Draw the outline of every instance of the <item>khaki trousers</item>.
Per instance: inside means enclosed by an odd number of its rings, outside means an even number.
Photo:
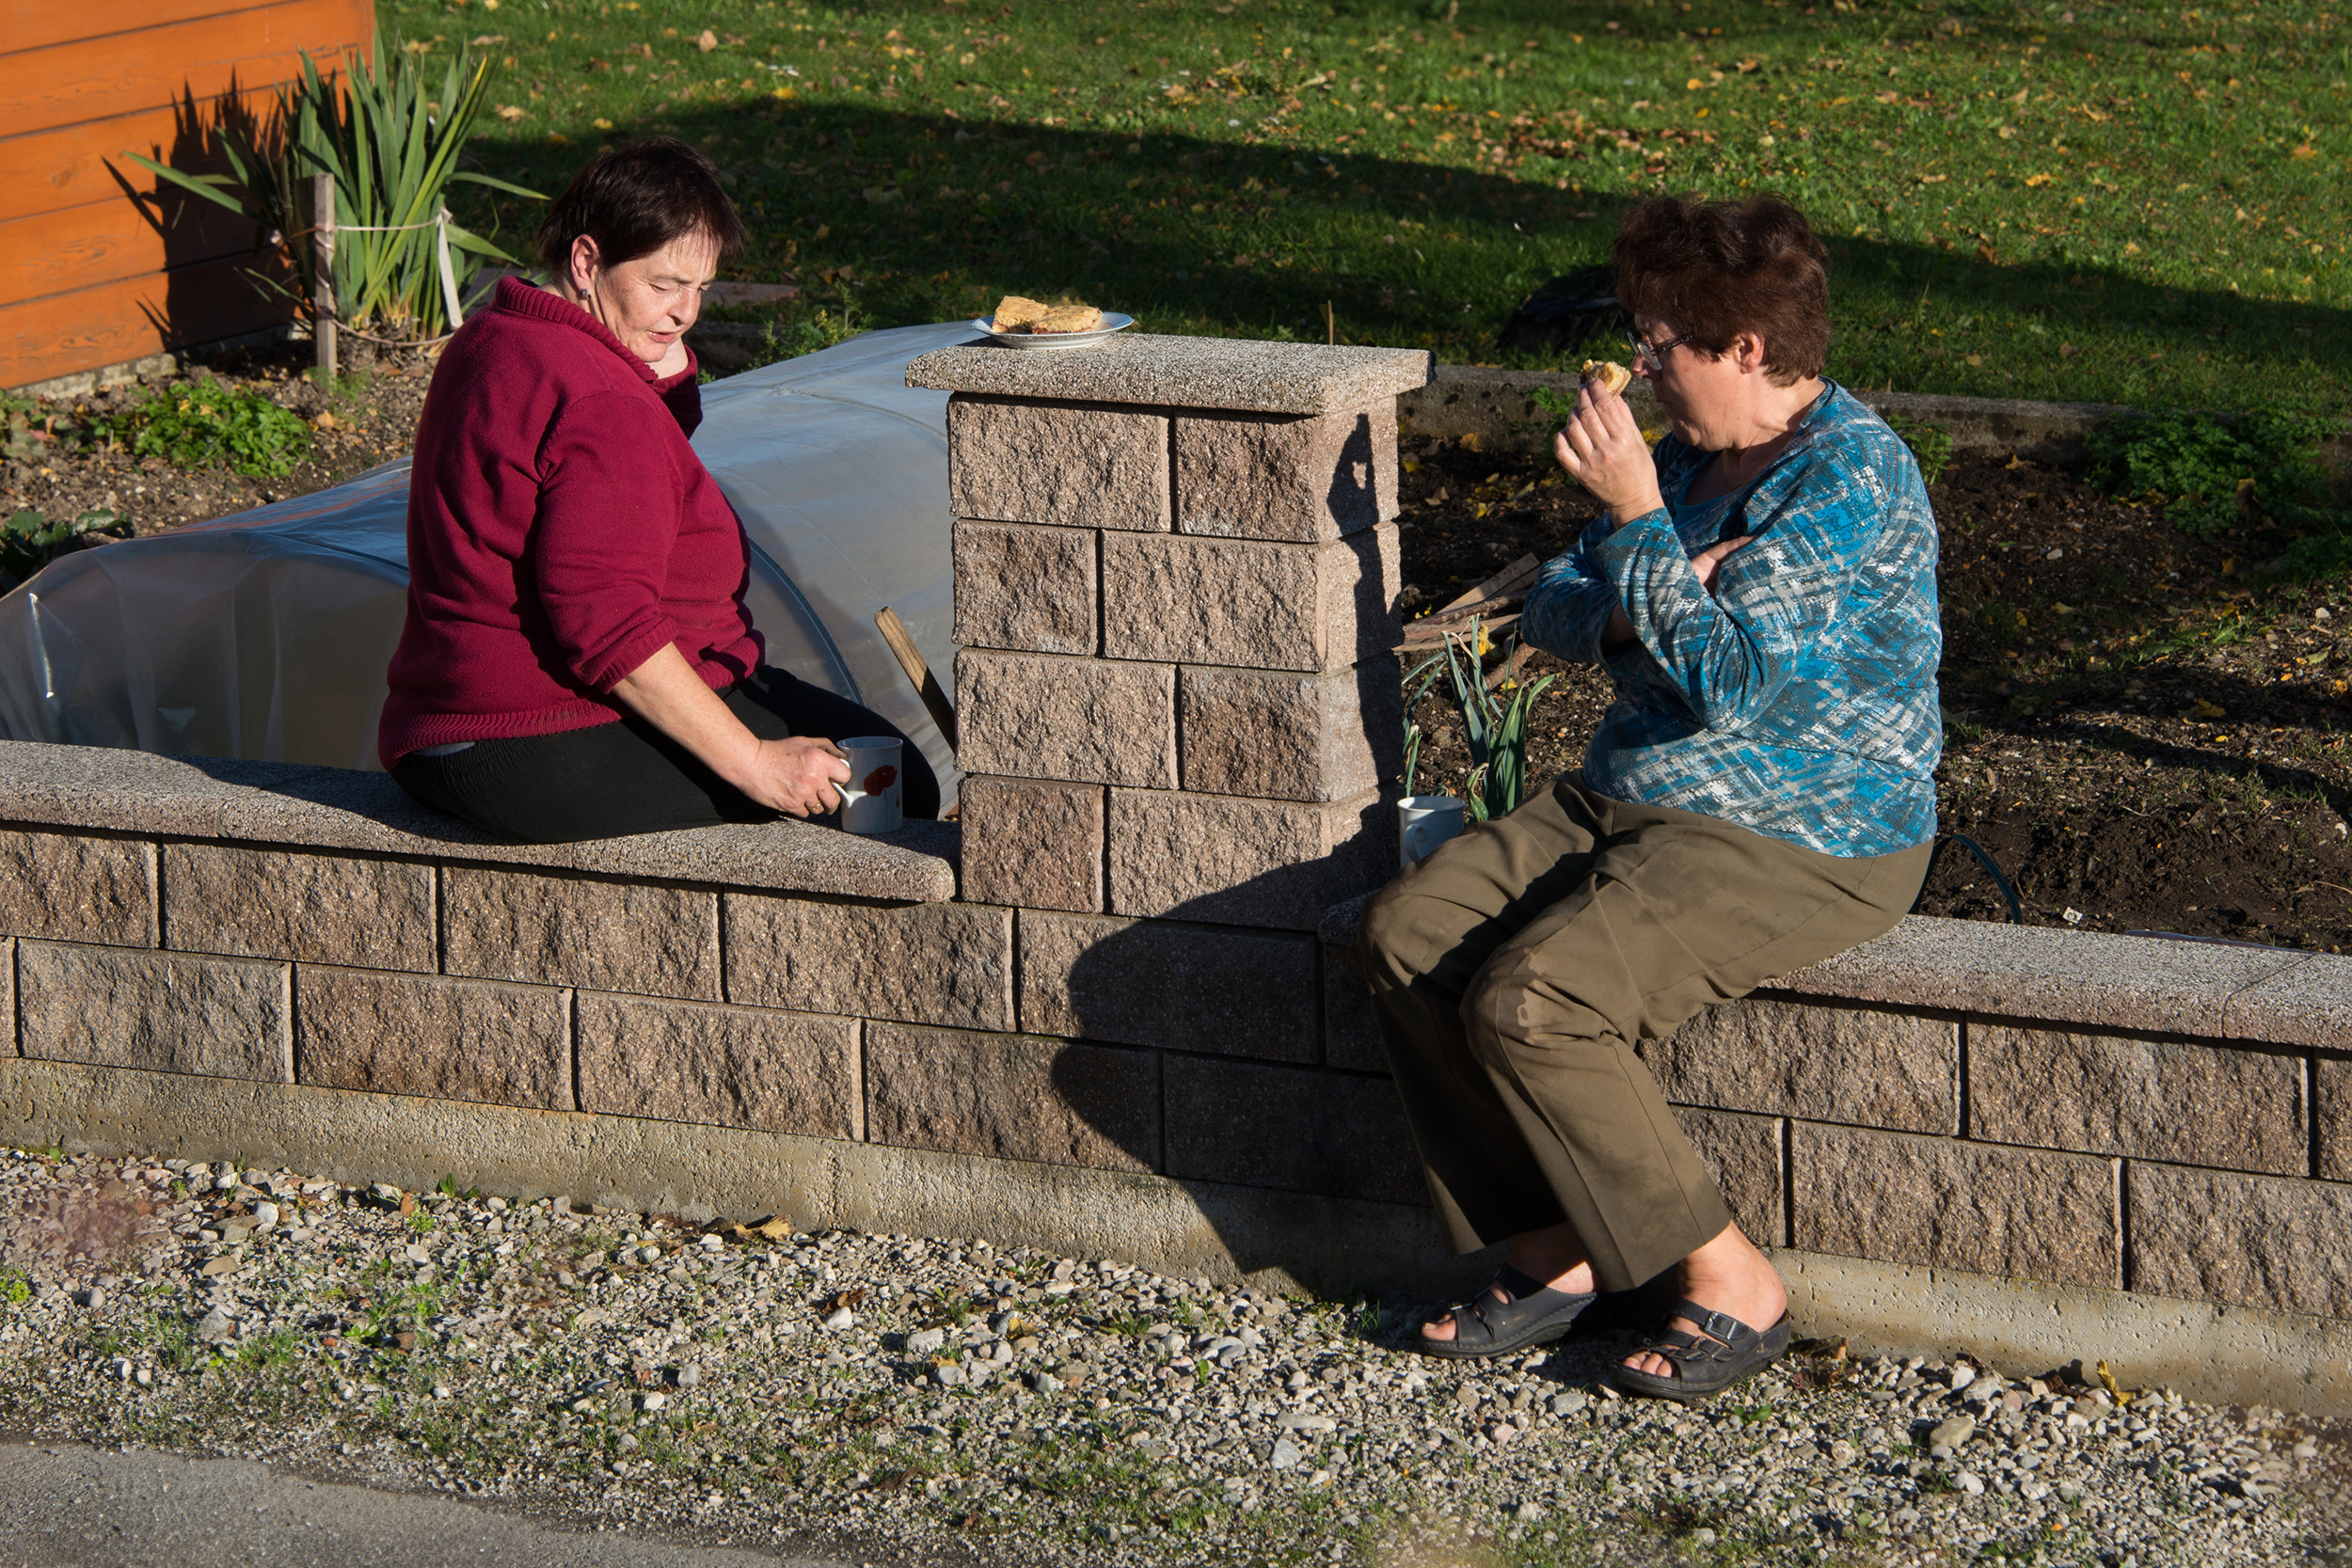
[[[1380,1032],[1448,1244],[1460,1254],[1567,1220],[1584,1242],[1603,1290],[1630,1290],[1670,1268],[1732,1223],[1725,1205],[1634,1047],[1663,1037],[1697,1012],[1891,929],[1911,908],[1926,877],[1931,844],[1871,859],[1832,857],[1694,813],[1619,801],[1590,792],[1570,773],[1504,819],[1477,825],[1390,884],[1366,910],[1360,939]]]

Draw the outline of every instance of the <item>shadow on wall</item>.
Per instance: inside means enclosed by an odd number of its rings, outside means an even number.
[[[215,341],[293,320],[292,274],[273,238],[260,224],[151,175],[126,160],[107,163],[108,173],[163,244],[164,266],[161,304],[142,300],[140,308],[166,346],[176,347]],[[160,163],[190,175],[236,175],[227,149],[232,138],[246,147],[268,147],[264,122],[254,110],[272,102],[265,91],[243,87],[233,75],[221,98],[199,103],[186,84],[176,106],[172,145],[142,150]]]
[[[1393,799],[1385,795],[1361,812],[1361,842],[1323,860],[1254,877],[1226,892],[1168,901],[1153,920],[1022,911],[1021,1019],[1050,1054],[1053,1095],[1125,1168],[1156,1171],[1183,1183],[1243,1273],[1279,1267],[1329,1291],[1429,1280],[1433,1268],[1446,1274],[1414,1148],[1375,1037],[1353,954],[1325,948],[1311,927],[1328,906],[1378,886],[1394,868]],[[1302,1213],[1307,1225],[1263,1229],[1267,1189]],[[1280,917],[1290,928],[1224,924],[1237,917]],[[1299,1234],[1324,1238],[1317,1257],[1300,1256]]]

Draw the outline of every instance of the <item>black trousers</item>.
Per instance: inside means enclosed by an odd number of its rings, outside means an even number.
[[[524,843],[569,842],[714,825],[775,821],[780,815],[752,801],[651,723],[635,717],[550,735],[482,741],[443,756],[409,753],[393,768],[392,776],[413,799],[488,831]],[[903,810],[908,818],[935,818],[942,800],[938,780],[916,745],[881,715],[764,664],[744,680],[719,693],[731,712],[762,740],[811,736],[836,740],[862,736],[893,736],[906,741],[901,759]]]

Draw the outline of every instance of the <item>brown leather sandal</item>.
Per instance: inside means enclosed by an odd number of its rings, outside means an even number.
[[[1498,1303],[1488,1290],[1425,1321],[1433,1323],[1450,1316],[1454,1323],[1454,1338],[1446,1341],[1433,1340],[1416,1331],[1416,1347],[1424,1354],[1444,1358],[1469,1359],[1490,1357],[1553,1342],[1566,1336],[1578,1315],[1597,1299],[1596,1293],[1574,1293],[1555,1290],[1506,1264],[1493,1282],[1513,1299]]]
[[[1736,1319],[1686,1299],[1677,1302],[1666,1316],[1683,1318],[1698,1325],[1697,1331],[1669,1328],[1648,1338],[1633,1354],[1658,1354],[1676,1367],[1675,1376],[1660,1375],[1620,1365],[1611,1369],[1610,1382],[1626,1392],[1694,1405],[1758,1372],[1787,1354],[1791,1341],[1791,1322],[1786,1311],[1774,1323],[1760,1332]]]

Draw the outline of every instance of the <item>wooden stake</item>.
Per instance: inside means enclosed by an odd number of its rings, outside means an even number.
[[[885,606],[877,614],[874,621],[952,752],[958,745],[956,712],[928,666],[907,628],[892,608]]]
[[[337,332],[332,278],[336,231],[335,185],[332,174],[319,173],[312,178],[315,260],[313,294],[316,363],[328,381],[325,390],[331,394],[337,371]]]

